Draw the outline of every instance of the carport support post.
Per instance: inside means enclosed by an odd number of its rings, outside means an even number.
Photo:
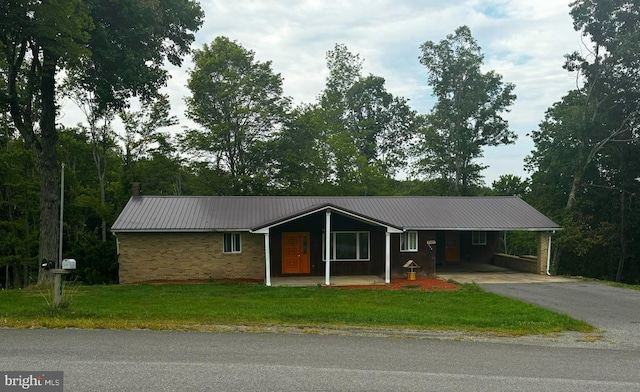
[[[326,212],[325,225],[325,253],[326,257],[325,264],[325,285],[330,286],[330,268],[331,252],[330,254],[331,246],[331,212],[328,208]]]
[[[268,232],[264,234],[264,239],[265,259],[265,263],[266,275],[265,280],[266,286],[271,286],[271,276],[270,255],[270,245],[269,234]]]
[[[537,272],[542,275],[547,273],[547,266],[549,261],[551,240],[551,232],[540,232],[538,233],[537,266]]]
[[[390,284],[390,233],[387,228],[387,230],[385,234],[385,282],[386,284]]]

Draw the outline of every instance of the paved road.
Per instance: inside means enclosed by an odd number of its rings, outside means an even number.
[[[0,329],[0,370],[64,370],[65,391],[424,391],[428,390],[449,391],[623,391],[640,390],[640,375],[638,371],[639,350],[540,346],[483,342],[305,334],[212,333],[141,331],[81,330],[24,330]]]
[[[601,283],[572,280],[564,283],[503,283],[491,284],[481,283],[480,286],[487,291],[523,300],[549,309],[567,314],[575,318],[583,320],[599,328],[603,329],[605,338],[616,345],[640,349],[640,291],[614,287]]]

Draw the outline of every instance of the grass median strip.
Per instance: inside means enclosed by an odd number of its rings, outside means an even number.
[[[341,289],[266,287],[260,284],[235,283],[231,284],[212,283],[208,284],[189,284],[89,286],[65,286],[65,306],[56,310],[47,305],[49,292],[36,287],[24,290],[0,291],[0,327],[40,327],[184,329],[206,330],[218,325],[264,326],[273,325],[309,327],[351,327],[444,330],[484,332],[512,335],[537,334],[566,331],[590,332],[593,328],[584,322],[519,301],[484,292],[477,285],[465,285],[458,291],[368,290],[345,290]]]

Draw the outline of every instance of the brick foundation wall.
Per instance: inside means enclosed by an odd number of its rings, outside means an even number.
[[[534,259],[505,254],[496,254],[494,257],[494,264],[498,266],[508,268],[513,270],[537,274],[539,273],[538,264],[537,259]]]
[[[192,280],[223,279],[264,279],[265,263],[264,236],[242,232],[241,237],[241,253],[233,254],[223,253],[223,233],[117,233],[120,252],[119,261],[119,281],[123,284],[157,280]]]

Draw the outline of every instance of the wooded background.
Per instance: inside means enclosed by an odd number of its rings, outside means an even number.
[[[516,137],[503,117],[516,98],[513,85],[493,71],[482,72],[483,55],[469,28],[463,25],[441,41],[425,41],[419,61],[429,70],[428,84],[437,102],[429,113],[416,113],[405,98],[387,92],[384,77],[363,73],[361,57],[340,43],[329,49],[326,58],[329,75],[315,102],[296,106],[282,91],[282,77],[269,62],[257,62],[252,51],[228,37],[218,37],[193,52],[189,48],[204,16],[196,1],[168,0],[153,3],[140,0],[58,0],[46,2],[7,1],[0,8],[4,18],[0,26],[0,264],[2,287],[21,287],[48,277],[39,267],[41,259],[57,260],[60,165],[65,163],[65,198],[63,256],[78,259],[77,279],[86,284],[117,283],[117,249],[109,228],[131,195],[131,182],[141,182],[143,195],[470,195],[518,195],[564,227],[554,235],[553,272],[635,283],[640,280],[640,246],[635,239],[640,223],[635,194],[640,188],[639,142],[640,76],[640,0],[579,0],[570,5],[575,29],[583,33],[588,50],[566,54],[565,70],[576,77],[576,87],[547,110],[545,118],[531,134],[535,147],[525,162],[530,178],[504,175],[487,187],[482,176],[482,148],[513,143]],[[198,126],[183,128],[171,114],[168,97],[157,92],[167,79],[166,63],[178,65],[187,54],[193,55],[194,67],[189,73],[186,116]],[[535,239],[523,233],[507,233],[500,250],[516,254],[535,253]],[[59,99],[75,101],[86,119],[74,128],[57,124]]]

